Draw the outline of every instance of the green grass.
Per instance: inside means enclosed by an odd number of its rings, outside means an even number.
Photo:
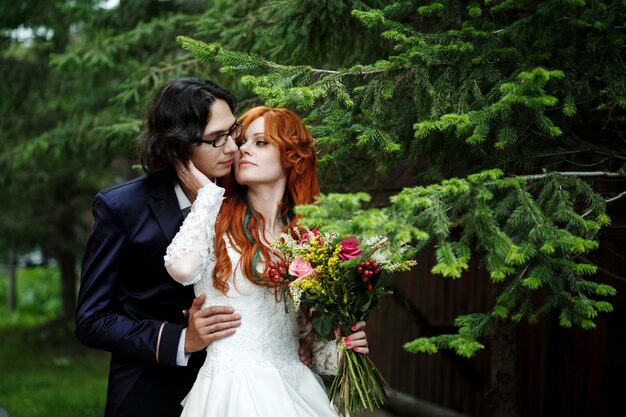
[[[102,416],[104,408],[109,354],[83,347],[73,336],[73,323],[54,320],[60,310],[58,290],[58,272],[52,268],[29,268],[20,270],[18,274],[18,311],[9,313],[6,304],[6,274],[0,273],[0,406],[6,409],[12,417],[45,417]]]

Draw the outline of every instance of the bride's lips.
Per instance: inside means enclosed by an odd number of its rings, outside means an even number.
[[[234,159],[232,159],[225,161],[221,162],[221,164],[228,166],[232,166]]]
[[[246,166],[251,166],[255,165],[251,162],[249,161],[243,160],[241,161],[240,161],[238,165],[239,167]]]

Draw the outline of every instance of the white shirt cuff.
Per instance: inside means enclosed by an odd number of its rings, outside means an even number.
[[[189,358],[191,355],[191,353],[185,353],[184,348],[184,344],[186,333],[186,328],[182,330],[180,337],[177,351],[176,364],[179,366],[187,366]]]

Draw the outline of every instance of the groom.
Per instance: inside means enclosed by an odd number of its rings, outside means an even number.
[[[230,170],[237,147],[232,137],[237,128],[234,115],[235,100],[228,91],[207,80],[192,78],[169,81],[155,96],[147,116],[146,129],[139,143],[139,158],[147,175],[102,191],[96,195],[92,208],[95,222],[87,243],[83,261],[76,319],[76,336],[87,346],[111,352],[111,356],[105,417],[177,417],[182,409],[180,402],[188,392],[204,359],[204,348],[213,341],[231,335],[240,324],[240,316],[229,307],[215,306],[201,309],[204,296],[194,299],[193,288],[180,286],[165,271],[163,257],[167,247],[182,223],[185,210],[196,197],[178,183],[174,165],[177,160],[191,161],[210,178],[225,176]]]

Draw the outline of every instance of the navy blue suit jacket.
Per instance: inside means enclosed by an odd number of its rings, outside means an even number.
[[[172,184],[165,180],[144,176],[129,182],[106,189],[96,195],[92,208],[95,222],[87,243],[83,261],[76,319],[76,336],[87,346],[112,352],[105,415],[109,417],[125,415],[176,416],[182,411],[179,404],[193,384],[197,370],[192,367],[176,367],[176,356],[180,335],[187,322],[182,310],[190,308],[194,297],[192,288],[182,286],[171,278],[164,267],[163,257],[167,247],[180,227],[183,218]]]

